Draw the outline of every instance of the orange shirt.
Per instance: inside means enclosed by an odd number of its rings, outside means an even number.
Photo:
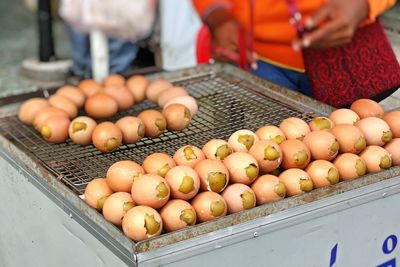
[[[296,38],[296,31],[293,25],[289,24],[289,12],[286,0],[254,0],[254,51],[265,60],[273,64],[300,71],[304,70],[304,66],[301,53],[293,50],[291,46],[292,41]],[[204,18],[208,15],[210,11],[219,6],[223,6],[230,10],[231,13],[243,27],[249,28],[250,22],[250,1],[246,0],[193,0],[194,5],[201,17]],[[368,21],[374,21],[377,16],[396,2],[396,0],[368,0],[370,9]],[[304,17],[312,15],[326,0],[298,0],[297,2],[301,13]]]

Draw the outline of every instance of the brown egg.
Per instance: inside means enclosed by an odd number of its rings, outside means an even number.
[[[281,165],[284,169],[296,168],[303,169],[307,166],[310,161],[311,156],[310,152],[308,148],[302,141],[295,139],[291,139],[283,142],[280,146],[282,151],[283,157]]]
[[[364,135],[367,143],[367,145],[373,145],[382,146],[392,140],[393,135],[388,124],[382,119],[375,117],[369,117],[362,119],[355,124],[361,131]]]
[[[52,116],[45,120],[41,129],[40,132],[43,138],[47,141],[53,143],[61,143],[65,142],[68,138],[68,130],[70,122],[70,120],[64,116]]]
[[[315,117],[309,122],[309,126],[311,130],[311,131],[322,130],[328,130],[334,127],[334,124],[329,118],[325,117]]]
[[[85,189],[84,196],[85,202],[90,206],[100,211],[102,210],[105,201],[107,197],[111,195],[113,192],[109,186],[108,185],[105,178],[96,178],[94,179],[88,183]]]
[[[119,161],[111,165],[107,171],[106,179],[108,184],[113,191],[118,192],[131,192],[132,184],[135,179],[145,173],[144,169],[140,165],[133,161],[127,160]]]
[[[147,99],[155,103],[157,103],[157,100],[160,94],[164,91],[174,86],[169,82],[170,81],[159,79],[161,80],[158,80],[151,82],[149,86],[147,87],[146,94]]]
[[[248,152],[253,145],[253,144],[259,140],[258,136],[253,132],[249,130],[238,130],[231,135],[228,140],[229,145],[232,147],[235,152]]]
[[[343,153],[336,157],[336,158],[333,163],[337,168],[339,172],[340,179],[341,181],[354,179],[364,175],[366,174],[367,169],[365,161],[362,158],[355,154],[349,153]]]
[[[154,174],[145,174],[134,179],[131,190],[132,197],[135,203],[139,205],[143,205],[158,209],[165,205],[168,201],[170,196],[170,188],[166,180],[162,177],[158,175]]]
[[[185,88],[181,87],[172,87],[168,89],[160,93],[160,94],[158,97],[157,102],[160,107],[164,107],[167,102],[176,97],[183,96],[187,96],[188,94],[188,93]]]
[[[228,213],[232,214],[241,211],[249,209],[254,208],[256,204],[256,198],[255,194],[249,186],[239,183],[229,185],[223,192],[222,195],[228,207]]]
[[[36,115],[39,111],[44,109],[51,106],[50,105],[50,104],[46,99],[42,98],[32,98],[30,99],[25,101],[21,106],[19,110],[18,117],[23,123],[30,125],[32,125],[34,121],[34,119]]]
[[[339,182],[339,172],[335,165],[332,163],[326,160],[316,160],[312,162],[307,166],[306,171],[311,179],[312,179],[314,186],[314,188],[318,188],[330,185],[333,185]]]
[[[156,137],[160,135],[164,132],[167,127],[167,123],[165,118],[163,114],[155,110],[149,109],[148,110],[142,111],[138,116],[139,119],[141,119],[144,125],[145,129],[145,135],[149,137]]]
[[[311,192],[314,187],[313,182],[309,176],[306,172],[300,169],[294,168],[283,171],[279,176],[280,181],[285,185],[287,191],[287,196],[293,196],[301,194],[305,192]]]
[[[262,173],[268,173],[273,171],[279,167],[282,161],[282,152],[280,146],[275,142],[271,140],[261,140],[254,143],[249,152],[257,161],[259,168]]]
[[[170,186],[171,192],[171,197],[178,199],[188,200],[194,197],[198,192],[200,188],[200,180],[198,174],[191,167],[183,166],[175,166],[166,174],[165,178]]]
[[[334,135],[336,139],[339,143],[339,149],[340,153],[350,153],[359,154],[366,146],[366,140],[364,135],[359,128],[353,125],[345,124],[340,124],[342,125],[337,125],[332,128],[330,132]]]
[[[211,159],[223,160],[232,153],[233,153],[233,149],[230,145],[229,143],[224,140],[220,139],[213,139],[209,141],[203,146],[202,150],[206,158]]]
[[[94,120],[89,117],[85,116],[81,116],[76,118],[70,123],[68,131],[69,136],[73,141],[75,143],[81,145],[87,145],[92,143],[92,136],[93,132],[97,125],[97,124]]]
[[[250,154],[243,152],[235,152],[230,155],[224,159],[223,163],[227,168],[229,172],[230,181],[233,183],[240,183],[248,185],[252,183],[258,176],[259,172],[259,167],[256,159]]]
[[[85,98],[86,98],[83,92],[76,87],[74,86],[67,85],[61,87],[56,91],[56,95],[60,95],[68,99],[73,102],[78,109],[83,107],[83,106],[85,102]]]
[[[179,96],[172,99],[165,103],[164,108],[166,108],[170,105],[175,104],[181,104],[185,106],[190,110],[192,116],[193,118],[196,113],[197,115],[198,109],[198,105],[196,99],[191,96]]]
[[[229,183],[229,171],[221,161],[213,159],[204,159],[195,165],[194,170],[198,173],[200,180],[200,185],[201,189],[205,191],[222,192]]]
[[[267,174],[259,177],[255,181],[251,186],[251,187],[254,192],[256,196],[258,206],[263,204],[268,203],[285,198],[286,194],[286,187],[284,183],[280,181],[278,177],[274,175]]]
[[[64,111],[54,107],[46,107],[37,112],[34,118],[33,125],[34,126],[36,130],[40,131],[43,126],[44,121],[51,117],[56,116],[62,116],[68,118],[69,118],[69,114]]]
[[[93,96],[94,95],[98,93],[102,90],[102,85],[93,80],[89,79],[87,79],[81,81],[78,86],[79,90],[87,97]]]
[[[395,166],[400,165],[400,138],[395,138],[384,146],[384,148],[390,153],[392,161],[392,165]]]
[[[85,110],[88,114],[90,116],[93,118],[98,119],[103,119],[111,117],[117,113],[118,109],[118,105],[115,99],[110,96],[104,93],[99,93],[89,97],[86,101],[85,106]]]
[[[151,174],[156,174],[162,177],[165,177],[169,170],[176,166],[176,164],[172,157],[167,154],[163,153],[153,153],[145,158],[142,165],[146,173]]]
[[[78,109],[76,105],[71,101],[67,98],[61,95],[60,95],[54,94],[56,95],[52,95],[48,100],[50,104],[54,107],[65,111],[69,114],[69,118],[71,118],[71,119],[76,117],[78,113]]]
[[[162,113],[166,119],[167,123],[167,129],[173,131],[180,131],[186,128],[190,124],[192,117],[188,108],[187,109],[184,105],[178,104],[172,104],[165,108]]]
[[[204,222],[209,221],[225,216],[227,213],[227,205],[224,199],[220,194],[213,192],[202,192],[195,197],[191,203],[196,212],[198,222]]]
[[[123,217],[124,217],[127,211],[128,211],[135,206],[135,203],[134,203],[130,193],[122,192],[116,192],[118,193],[114,193],[108,197],[107,198],[104,203],[103,208],[103,215],[106,220],[114,224],[114,225],[121,226],[122,224]]]
[[[123,142],[126,144],[133,144],[139,141],[144,137],[145,133],[145,128],[143,123],[139,118],[131,116],[127,116],[120,119],[116,122],[116,126],[120,129],[123,135]]]
[[[122,227],[124,234],[134,241],[137,242],[147,239],[151,237],[160,235],[163,227],[163,223],[160,215],[157,211],[150,207],[142,206],[136,206],[129,210],[125,215],[122,222]]]
[[[117,86],[121,85],[125,85],[125,78],[122,76],[118,74],[111,74],[106,77],[103,82],[104,87],[112,86],[117,85]]]
[[[380,104],[370,99],[358,99],[352,103],[350,109],[357,113],[361,119],[368,117],[377,117],[382,118],[384,114],[384,110]]]
[[[110,122],[103,122],[96,126],[96,127],[93,132],[92,137],[92,141],[94,146],[98,149],[103,152],[111,152],[118,149],[122,142],[122,134],[119,128],[114,124]]]
[[[400,111],[393,111],[385,114],[383,118],[384,120],[389,126],[393,134],[393,137],[396,138],[400,138]]]
[[[339,143],[333,134],[327,131],[323,130],[315,130],[306,135],[303,141],[311,152],[311,157],[316,160],[326,160],[330,161],[334,159],[338,153],[339,149]]]
[[[174,199],[176,200],[171,200],[161,209],[160,214],[163,221],[163,225],[166,231],[170,232],[182,229],[182,228],[196,224],[196,212],[192,206],[187,202],[183,200],[179,199]]]
[[[392,161],[390,153],[385,149],[379,146],[371,145],[372,146],[367,146],[365,150],[361,152],[360,157],[365,161],[368,173],[374,173],[390,168],[392,165]]]
[[[200,161],[206,158],[202,150],[195,146],[191,145],[186,145],[186,146],[179,148],[175,153],[173,157],[173,158],[177,165],[187,166],[192,168]]]
[[[291,117],[283,120],[279,126],[279,127],[282,131],[287,139],[294,139],[303,140],[304,137],[310,132],[310,128],[308,124],[304,121],[301,119],[295,117]]]
[[[110,85],[106,87],[105,86],[104,93],[110,96],[116,101],[118,106],[118,110],[123,111],[121,110],[126,110],[133,106],[135,102],[134,97],[130,91],[123,85]]]
[[[135,75],[133,76],[127,80],[126,85],[133,95],[136,103],[142,102],[145,98],[146,92],[146,90],[149,84],[149,82],[144,76],[140,75]]]
[[[271,140],[279,144],[280,144],[287,139],[286,138],[283,132],[277,127],[273,125],[267,125],[260,128],[255,132],[257,136],[258,136],[260,140]]]
[[[356,122],[360,120],[360,117],[354,111],[350,109],[342,108],[343,109],[338,109],[332,112],[329,116],[329,118],[335,125],[344,124],[354,125]]]

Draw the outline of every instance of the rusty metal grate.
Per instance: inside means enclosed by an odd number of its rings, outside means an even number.
[[[254,130],[266,124],[278,125],[284,117],[294,116],[309,120],[314,114],[301,112],[295,108],[277,101],[248,89],[252,85],[245,80],[239,80],[231,75],[221,72],[219,73],[207,73],[184,78],[174,83],[186,87],[192,96],[198,100],[199,111],[188,128],[180,132],[167,132],[156,138],[144,138],[138,143],[131,145],[122,145],[118,151],[107,154],[102,153],[92,146],[81,146],[74,144],[70,139],[65,143],[56,145],[46,142],[32,127],[22,124],[15,115],[0,119],[0,133],[20,148],[28,153],[62,181],[77,194],[82,194],[87,183],[95,177],[104,177],[109,166],[119,160],[133,160],[141,164],[145,157],[151,153],[159,151],[165,152],[171,155],[181,146],[189,144],[201,147],[209,140],[213,138],[227,139],[235,130],[246,129]],[[155,104],[145,101],[124,112],[120,113],[110,120],[114,121],[121,117],[129,114],[135,116],[142,110],[148,108],[158,108]]]

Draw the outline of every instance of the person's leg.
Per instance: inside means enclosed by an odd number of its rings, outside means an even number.
[[[88,34],[81,33],[75,30],[69,25],[66,25],[70,40],[71,41],[72,59],[71,71],[73,75],[84,77],[91,77],[91,66],[90,47],[90,43]]]
[[[110,38],[108,44],[109,42],[109,69],[110,73],[126,73],[129,69],[132,62],[136,57],[139,48],[137,44],[127,41],[123,41],[115,39]]]

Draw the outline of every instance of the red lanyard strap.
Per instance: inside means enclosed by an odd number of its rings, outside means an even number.
[[[289,14],[290,20],[289,21],[296,29],[300,37],[303,34],[305,30],[304,27],[301,23],[302,16],[297,5],[296,0],[286,0],[287,4],[288,4]]]

